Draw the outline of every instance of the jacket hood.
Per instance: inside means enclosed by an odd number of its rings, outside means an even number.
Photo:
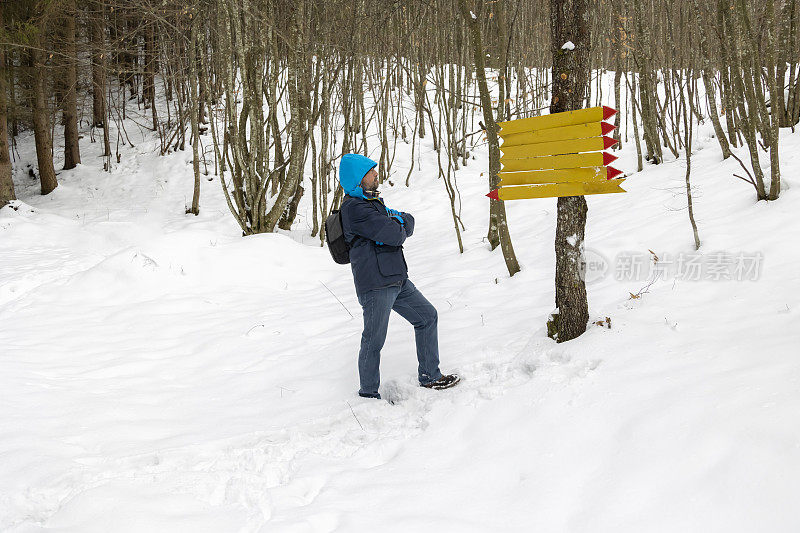
[[[369,170],[377,166],[376,162],[362,155],[353,153],[349,153],[342,156],[339,167],[339,181],[344,191],[351,196],[365,198],[364,192],[360,184],[363,178]]]

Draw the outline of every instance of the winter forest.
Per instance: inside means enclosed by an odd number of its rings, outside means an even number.
[[[0,532],[297,532],[416,531],[489,532],[798,531],[800,486],[800,247],[800,1],[781,0],[0,0]],[[350,266],[333,261],[341,242]]]

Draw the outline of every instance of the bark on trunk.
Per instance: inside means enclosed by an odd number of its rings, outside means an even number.
[[[9,150],[7,124],[6,78],[5,57],[5,50],[0,46],[0,207],[2,207],[11,201],[16,199],[11,170],[12,170]],[[3,5],[0,3],[0,27],[3,27]]]
[[[53,191],[58,185],[53,163],[53,147],[46,93],[44,55],[40,46],[36,46],[28,54],[28,61],[32,77],[30,91],[30,105],[32,109],[34,134],[41,189],[41,194],[46,195]]]
[[[143,97],[145,105],[145,108],[150,107],[153,124],[153,130],[158,131],[159,126],[156,102],[155,85],[155,76],[157,61],[157,52],[156,35],[154,27],[155,22],[149,22],[145,32],[144,47],[144,63]],[[194,20],[190,23],[194,24]]]
[[[730,146],[720,121],[717,107],[716,90],[708,73],[705,66],[702,72],[702,76],[707,96],[709,107],[709,113],[716,136],[722,151],[723,159],[729,158],[731,154]]]
[[[199,110],[197,61],[195,55],[196,51],[197,29],[197,17],[193,16],[189,22],[191,27],[190,32],[189,55],[188,61],[189,69],[190,103],[189,108],[191,129],[192,163],[194,180],[192,204],[188,212],[195,215],[199,215],[200,185],[201,181],[199,163],[199,125],[198,114]],[[151,94],[153,109],[155,109],[154,92]],[[148,68],[148,73],[145,79],[151,79],[151,73]],[[154,127],[157,127],[156,117],[154,113]],[[154,85],[147,82],[146,87],[150,85],[154,91]]]
[[[588,320],[588,304],[584,278],[585,267],[584,248],[584,237],[588,206],[583,196],[558,197],[557,210],[557,223],[555,243],[556,261],[555,286],[555,303],[557,309],[551,334],[558,343],[578,337],[585,332]],[[587,88],[589,76],[589,23],[588,0],[550,0],[551,46],[553,58],[552,78],[553,90],[550,112],[555,113],[581,109]],[[562,45],[569,41],[574,44],[574,50]]]
[[[92,76],[93,118],[92,123],[94,127],[103,127],[105,120],[106,113],[105,104],[105,62],[106,60],[104,52],[104,16],[102,1],[98,0],[92,3],[93,14],[91,14],[90,29]]]
[[[63,20],[64,54],[65,54],[62,84],[63,99],[61,103],[64,132],[64,170],[71,169],[81,162],[78,133],[76,88],[77,82],[77,70],[76,65],[77,61],[75,37],[75,0],[68,0],[66,8],[66,12]]]

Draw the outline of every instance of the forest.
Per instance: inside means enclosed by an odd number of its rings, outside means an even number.
[[[338,157],[347,152],[379,149],[378,171],[381,184],[392,174],[398,142],[413,145],[428,135],[434,139],[438,171],[450,198],[455,236],[462,250],[459,193],[454,177],[477,143],[489,144],[488,188],[498,186],[499,161],[498,122],[609,103],[622,111],[616,115],[616,139],[635,142],[639,169],[692,151],[694,123],[712,122],[723,158],[735,157],[742,169],[734,176],[751,184],[759,200],[777,200],[780,194],[780,128],[794,127],[800,119],[800,73],[796,0],[772,2],[671,0],[480,1],[386,2],[163,2],[45,1],[6,2],[2,16],[0,130],[0,204],[15,198],[11,170],[14,141],[21,130],[34,130],[41,193],[47,194],[57,187],[53,138],[63,137],[63,169],[80,164],[79,125],[90,125],[92,140],[103,144],[103,168],[108,171],[121,161],[120,145],[133,144],[123,122],[133,109],[144,112],[138,126],[157,133],[162,154],[191,149],[194,179],[190,213],[200,212],[200,180],[218,175],[229,209],[245,235],[291,229],[301,197],[311,194],[313,234],[324,240],[324,220],[340,203],[344,194],[333,178]],[[492,248],[500,246],[511,276],[519,269],[501,200],[490,200],[487,238]],[[586,204],[577,197],[563,200],[563,236],[584,233]],[[686,195],[697,248],[700,243],[693,217],[688,164]],[[600,80],[607,71],[614,72],[613,94],[604,94]],[[571,37],[579,49],[565,55],[562,47]],[[743,161],[731,149],[746,145],[748,157]],[[496,79],[496,91],[488,90],[486,70]],[[765,176],[761,160],[769,160],[769,176]],[[569,339],[583,331],[570,325]],[[117,123],[114,139],[107,125]]]
[[[161,154],[191,149],[196,182],[210,174],[219,175],[233,215],[246,235],[291,227],[301,196],[312,195],[316,229],[343,194],[333,184],[334,161],[343,153],[380,147],[379,175],[382,182],[392,173],[396,145],[432,136],[440,156],[438,171],[452,189],[452,176],[468,159],[471,146],[492,140],[493,123],[540,114],[552,105],[552,53],[562,45],[550,39],[559,28],[547,1],[416,1],[178,2],[36,1],[18,0],[2,3],[2,85],[0,107],[0,203],[15,198],[9,169],[19,131],[34,130],[41,192],[46,195],[57,186],[54,139],[63,139],[64,153],[57,164],[67,170],[80,163],[79,126],[91,128],[92,141],[102,143],[104,160],[92,163],[109,170],[122,158],[118,147],[133,142],[121,127],[111,139],[108,123],[121,123],[133,109],[147,111],[148,121],[138,125],[158,134]],[[581,67],[587,74],[575,84],[582,104],[628,107],[616,116],[631,120],[615,131],[636,144],[640,168],[691,148],[693,122],[712,122],[724,159],[731,156],[731,147],[747,145],[749,158],[740,164],[759,199],[778,199],[780,192],[778,128],[795,127],[800,115],[800,83],[796,1],[696,0],[576,0],[559,2],[575,21],[585,54]],[[613,94],[604,94],[599,80],[608,70],[614,74]],[[490,236],[493,247],[500,239],[502,222],[492,222]],[[488,93],[483,69],[498,81],[496,91]],[[189,211],[197,213],[201,204],[196,186]],[[764,177],[759,160],[769,159],[772,174]],[[305,191],[302,177],[308,167],[312,191]],[[492,204],[492,218],[503,221],[502,208]],[[373,124],[380,135],[368,136]]]
[[[790,511],[800,475],[796,314],[800,301],[795,244],[800,161],[800,4],[795,0],[1,0],[0,5],[0,367],[0,531],[358,531],[416,531],[430,526],[447,531],[796,531],[800,524]],[[338,177],[345,153],[371,157],[385,201],[417,218],[414,236],[404,246],[411,276],[438,311],[442,365],[461,375],[461,385],[438,395],[417,384],[412,333],[392,325],[384,352],[379,406],[353,397],[361,311],[348,268],[333,263],[326,249],[326,222],[349,198]],[[627,194],[504,201],[490,193],[503,188],[503,126],[512,121],[601,107],[616,109],[609,128]],[[419,515],[432,500],[441,503],[442,515]],[[420,484],[419,464],[432,471]]]

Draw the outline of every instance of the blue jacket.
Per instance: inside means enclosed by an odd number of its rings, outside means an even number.
[[[347,195],[341,207],[341,216],[345,239],[351,244],[349,253],[356,291],[360,294],[369,290],[386,286],[405,280],[407,276],[407,264],[404,257],[402,246],[407,237],[413,235],[414,219],[409,213],[400,213],[405,223],[401,224],[394,218],[390,218],[381,199],[366,199]]]
[[[347,194],[340,208],[345,240],[350,244],[350,258],[356,291],[358,295],[370,290],[401,282],[407,278],[407,266],[403,253],[402,246],[407,237],[413,235],[414,219],[409,213],[400,213],[403,223],[390,216],[381,198],[368,198],[360,185],[364,175],[377,164],[373,161],[357,154],[346,154],[342,159],[339,170],[340,183]]]

